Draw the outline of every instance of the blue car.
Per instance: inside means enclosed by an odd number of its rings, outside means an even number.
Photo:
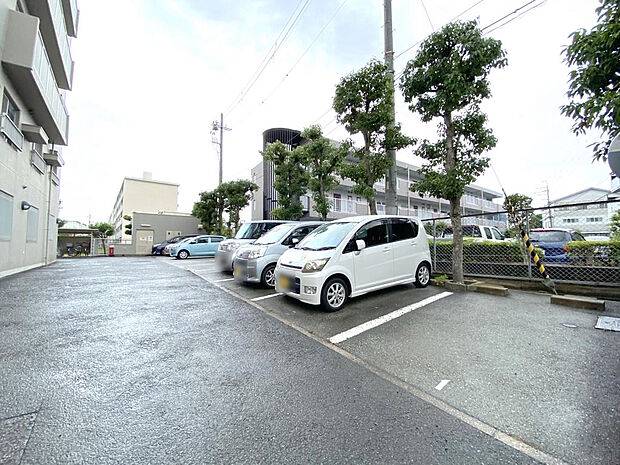
[[[586,240],[582,234],[571,229],[551,228],[544,229],[535,229],[531,230],[529,236],[530,240],[534,246],[544,250],[544,263],[566,263],[569,261],[567,256],[566,243],[573,241],[584,241]]]
[[[215,256],[218,249],[219,243],[226,239],[224,236],[206,235],[201,235],[199,236],[185,239],[174,245],[170,249],[170,256],[179,259],[186,259],[191,256]]]
[[[166,246],[170,244],[175,244],[189,237],[195,237],[199,234],[188,234],[186,235],[175,236],[169,239],[158,244],[153,245],[152,250],[152,254],[157,255],[162,255]]]

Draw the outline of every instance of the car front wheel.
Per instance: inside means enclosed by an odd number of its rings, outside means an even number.
[[[431,273],[430,268],[427,263],[421,263],[418,267],[416,273],[416,277],[415,286],[419,288],[423,288],[427,286],[430,280]]]
[[[340,310],[347,300],[347,287],[345,281],[340,278],[331,278],[324,284],[321,294],[321,304],[324,309],[329,312],[334,312]]]
[[[275,265],[271,264],[266,267],[263,272],[261,278],[261,283],[264,287],[275,288]]]
[[[189,256],[189,252],[185,250],[182,250],[177,253],[177,258],[182,259],[187,259]]]

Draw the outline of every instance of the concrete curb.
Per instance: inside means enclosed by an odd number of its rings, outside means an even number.
[[[605,310],[605,301],[600,300],[592,298],[579,296],[569,295],[552,295],[550,299],[551,304],[561,305],[571,307],[589,310],[593,310],[599,312]]]

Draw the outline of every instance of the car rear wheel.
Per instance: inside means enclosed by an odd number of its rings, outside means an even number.
[[[187,259],[189,256],[189,252],[185,250],[182,250],[177,253],[177,258],[182,259]]]
[[[419,288],[423,288],[427,286],[430,280],[431,273],[429,265],[425,263],[421,263],[418,267],[416,273],[416,277],[415,286]]]
[[[263,271],[261,278],[261,283],[264,287],[275,288],[275,264],[271,264],[266,267]]]
[[[329,312],[334,312],[340,310],[344,305],[347,299],[347,287],[345,281],[340,278],[331,278],[324,284],[321,294],[321,304],[324,309]]]

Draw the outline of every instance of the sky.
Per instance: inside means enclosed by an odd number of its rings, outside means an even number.
[[[199,192],[216,188],[218,180],[217,146],[212,143],[211,125],[224,112],[225,127],[223,155],[224,181],[250,178],[250,169],[261,161],[262,131],[272,127],[302,128],[319,123],[327,136],[338,141],[349,137],[331,109],[335,87],[342,77],[362,67],[372,58],[383,59],[383,1],[379,0],[165,0],[110,0],[103,2],[82,0],[77,4],[80,11],[78,37],[72,41],[72,56],[75,62],[73,89],[66,98],[70,116],[69,144],[63,151],[60,217],[67,220],[107,221],[124,177],[140,177],[150,171],[155,180],[179,183],[179,211],[190,212]],[[561,50],[570,43],[569,34],[579,28],[589,29],[595,24],[597,0],[549,0],[488,35],[502,41],[509,65],[490,74],[492,97],[482,105],[499,144],[487,154],[497,175],[490,169],[475,182],[488,188],[529,195],[537,206],[545,203],[547,185],[552,200],[589,187],[610,188],[609,166],[604,162],[592,162],[590,144],[597,134],[576,137],[570,130],[573,121],[561,115],[559,107],[566,102],[568,73]],[[482,28],[521,6],[529,0],[425,0],[426,14],[421,0],[392,0],[396,74],[415,56],[418,46],[406,50],[472,6],[460,19],[477,19]],[[435,123],[423,123],[407,107],[397,89],[396,100],[397,119],[406,134],[419,138],[435,138]],[[298,5],[308,5],[275,53],[269,51]],[[422,162],[408,148],[397,153],[397,159],[419,166]],[[243,92],[266,56],[269,63],[250,89]]]

